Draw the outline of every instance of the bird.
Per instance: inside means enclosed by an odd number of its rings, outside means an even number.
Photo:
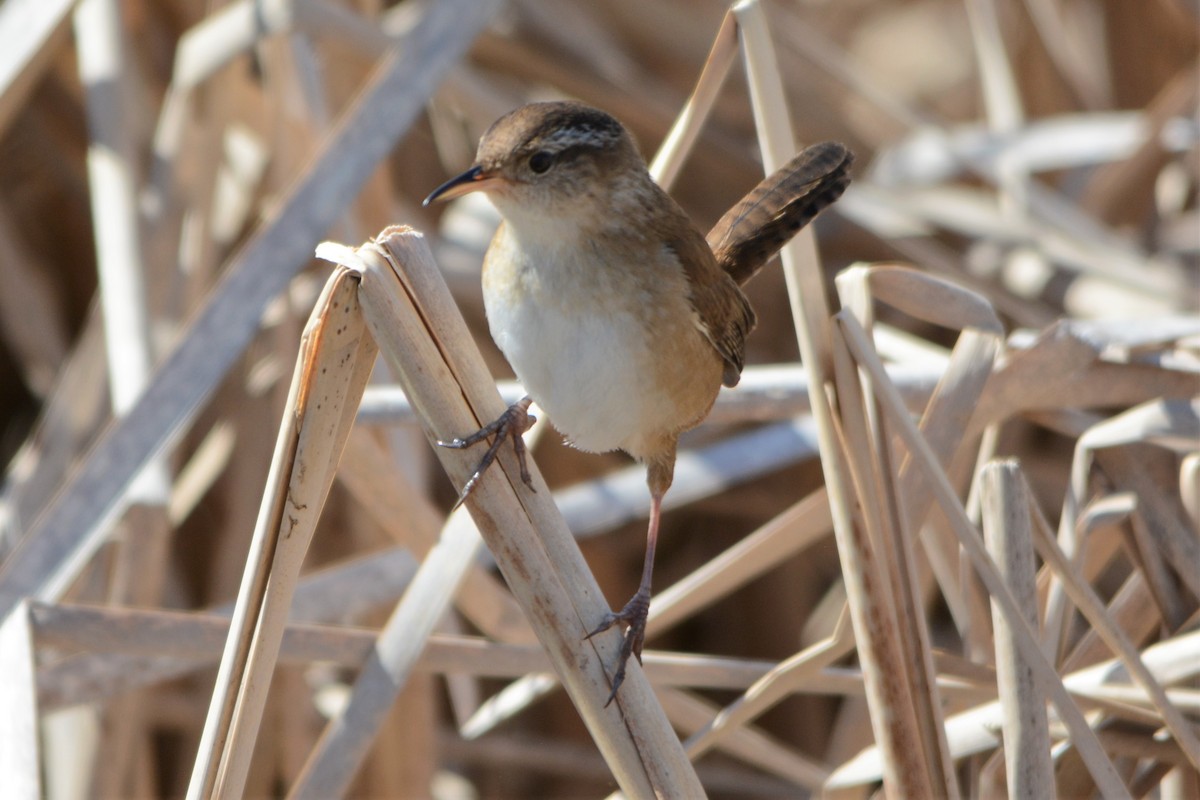
[[[482,135],[472,167],[433,190],[423,205],[482,191],[503,218],[485,254],[481,280],[489,330],[528,394],[496,420],[475,433],[437,444],[461,449],[495,437],[459,497],[465,499],[507,438],[514,444],[525,483],[530,484],[522,435],[534,421],[528,410],[535,401],[571,446],[588,452],[624,451],[646,466],[651,503],[642,573],[638,590],[619,612],[609,612],[585,639],[623,623],[626,628],[607,703],[615,699],[631,655],[641,662],[663,498],[673,479],[679,436],[705,419],[722,386],[736,387],[744,364],[744,344],[757,319],[741,288],[793,235],[839,197],[849,183],[853,154],[838,142],[824,142],[805,149],[732,206],[706,237],[677,203],[653,180],[629,130],[611,114],[575,101],[531,102],[501,117]]]

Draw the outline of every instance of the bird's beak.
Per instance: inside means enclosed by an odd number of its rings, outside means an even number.
[[[459,197],[469,193],[488,189],[501,183],[503,179],[496,175],[487,174],[481,166],[475,166],[462,174],[449,180],[438,187],[425,198],[422,205],[427,207],[434,202],[447,200]]]

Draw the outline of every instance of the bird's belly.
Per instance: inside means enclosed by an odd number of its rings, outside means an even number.
[[[648,413],[646,391],[653,386],[652,361],[646,347],[647,335],[640,320],[630,313],[603,314],[569,314],[560,309],[512,298],[485,297],[489,324],[493,336],[530,396],[546,411],[554,425],[576,447],[596,453],[625,448],[664,424],[663,414]]]
[[[629,263],[620,259],[597,259],[595,248],[574,239],[571,246],[534,241],[519,246],[507,223],[499,229],[487,254],[483,277],[484,301],[491,333],[528,393],[549,416],[552,423],[577,448],[597,452],[621,449],[642,460],[673,453],[677,434],[697,424],[707,413],[721,385],[722,360],[703,334],[689,300],[685,273],[673,263]]]

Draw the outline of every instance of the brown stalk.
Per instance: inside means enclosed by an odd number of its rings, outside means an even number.
[[[496,465],[486,473],[466,503],[510,587],[549,654],[555,670],[622,787],[634,797],[656,793],[702,795],[693,770],[639,670],[631,665],[629,676],[612,706],[604,707],[619,640],[618,632],[584,641],[583,636],[603,617],[607,605],[549,497],[545,484],[534,474],[535,493],[521,485],[513,453],[503,447]],[[362,298],[368,322],[382,350],[416,408],[431,439],[450,439],[480,427],[503,410],[490,377],[479,357],[421,236],[410,230],[395,227],[382,233],[377,246],[384,259],[370,258],[364,262]],[[455,484],[461,486],[475,469],[477,454],[439,448],[438,455]]]
[[[1103,603],[1092,588],[1067,559],[1050,533],[1050,527],[1037,510],[1032,510],[1036,523],[1033,527],[1033,540],[1040,554],[1054,573],[1060,577],[1067,593],[1098,634],[1118,656],[1137,682],[1148,695],[1170,731],[1194,768],[1200,771],[1200,739],[1180,711],[1168,698],[1161,685],[1144,663],[1136,647],[1107,614]]]
[[[1003,710],[1004,759],[1009,794],[1025,797],[1050,796],[1055,792],[1045,698],[1038,690],[1031,671],[1022,661],[1006,617],[998,607],[993,609],[998,689]],[[1036,626],[1039,617],[1035,585],[1035,557],[1029,513],[1029,496],[1018,466],[1014,461],[995,461],[985,465],[981,474],[984,535],[991,553],[1030,626]]]
[[[354,417],[355,410],[373,366],[376,349],[363,324],[357,301],[357,279],[347,270],[337,270],[317,303],[304,336],[254,537],[189,790],[189,797],[239,797],[243,792],[249,764],[299,573]]]
[[[904,410],[898,394],[890,384],[864,333],[853,316],[842,311],[835,317],[858,364],[869,371],[876,380],[881,405],[934,489],[934,497],[954,526],[955,532],[973,566],[995,601],[1000,605],[1015,633],[1024,659],[1033,669],[1042,690],[1048,692],[1102,793],[1114,797],[1128,797],[1128,790],[1099,745],[1094,732],[1067,694],[1058,675],[1042,653],[1033,633],[1025,623],[1017,604],[983,548],[978,533],[967,517],[946,477],[938,468],[935,456]]]
[[[902,797],[931,795],[934,783],[946,785],[941,773],[934,778],[916,743],[921,739],[909,703],[899,700],[900,686],[895,680],[900,656],[887,621],[889,615],[880,554],[871,546],[856,509],[835,412],[824,391],[811,393],[814,420],[817,424],[823,468],[860,656],[864,666],[873,729],[886,754],[887,784]],[[750,1],[735,6],[760,145],[767,171],[776,168],[794,151],[795,139],[784,111],[786,106],[773,45],[761,7]],[[811,229],[807,229],[784,248],[781,253],[798,343],[811,387],[826,387],[833,354],[824,282]]]

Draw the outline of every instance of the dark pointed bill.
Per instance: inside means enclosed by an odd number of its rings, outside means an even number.
[[[475,191],[479,191],[494,183],[498,179],[485,173],[481,167],[475,166],[458,176],[447,181],[438,187],[425,198],[422,205],[427,207],[433,202],[449,200]]]

